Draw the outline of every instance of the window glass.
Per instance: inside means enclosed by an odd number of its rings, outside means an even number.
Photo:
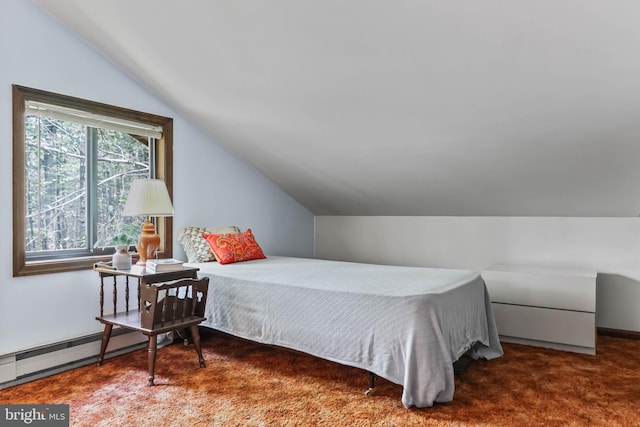
[[[25,120],[25,154],[26,220],[25,234],[26,240],[26,251],[30,253],[63,249],[78,249],[87,247],[86,196],[86,146],[85,142],[86,130],[85,126],[26,115]]]
[[[25,231],[27,259],[63,257],[73,253],[92,253],[95,247],[111,246],[110,241],[112,237],[123,233],[133,237],[138,236],[141,222],[139,218],[121,216],[133,178],[150,178],[149,145],[140,141],[129,134],[112,130],[90,127],[75,123],[27,113],[25,120],[26,227]],[[96,218],[95,227],[91,218]]]
[[[144,143],[130,135],[120,132],[105,130],[98,130],[97,135],[97,180],[96,184],[97,226],[96,241],[91,244],[107,245],[112,237],[123,233],[129,236],[139,236],[142,223],[141,218],[123,216],[122,211],[125,204],[129,190],[134,179],[155,177],[150,166],[150,155],[149,146],[156,142],[152,139],[142,138]]]

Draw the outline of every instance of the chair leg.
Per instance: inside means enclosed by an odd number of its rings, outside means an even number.
[[[199,331],[197,325],[191,325],[190,330],[193,340],[194,347],[198,355],[200,367],[202,368],[206,367],[205,362],[205,361],[202,354],[200,338]]]
[[[157,335],[149,335],[148,352],[148,371],[149,369],[148,383],[149,387],[154,385],[154,375],[156,358],[157,342]]]
[[[103,333],[102,337],[100,353],[99,353],[97,362],[97,366],[101,366],[104,360],[104,355],[109,342],[112,329],[113,325],[111,324],[106,324]]]

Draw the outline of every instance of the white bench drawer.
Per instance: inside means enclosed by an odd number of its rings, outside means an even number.
[[[556,343],[589,348],[595,348],[596,333],[595,313],[590,313],[532,307],[508,305],[509,304],[492,303],[494,314],[499,335],[506,337],[526,338],[532,340]]]
[[[588,275],[570,275],[552,271],[547,271],[543,273],[537,273],[533,271],[501,271],[493,269],[483,271],[482,276],[486,283],[492,301],[504,303],[590,312],[596,312],[596,274]]]

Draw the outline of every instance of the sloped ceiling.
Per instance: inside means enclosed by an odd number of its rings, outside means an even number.
[[[361,215],[637,216],[640,209],[640,2],[635,0],[208,0],[34,0],[38,4],[198,126],[269,178],[315,214]]]

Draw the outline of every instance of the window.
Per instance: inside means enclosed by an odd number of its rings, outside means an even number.
[[[13,90],[13,150],[14,154],[13,217],[14,276],[38,274],[77,270],[91,267],[96,261],[107,259],[113,251],[110,241],[116,234],[139,235],[143,218],[123,217],[121,213],[133,179],[149,177],[163,179],[172,196],[172,119],[71,97],[14,85]],[[172,218],[154,218],[162,244],[158,256],[172,256]]]

